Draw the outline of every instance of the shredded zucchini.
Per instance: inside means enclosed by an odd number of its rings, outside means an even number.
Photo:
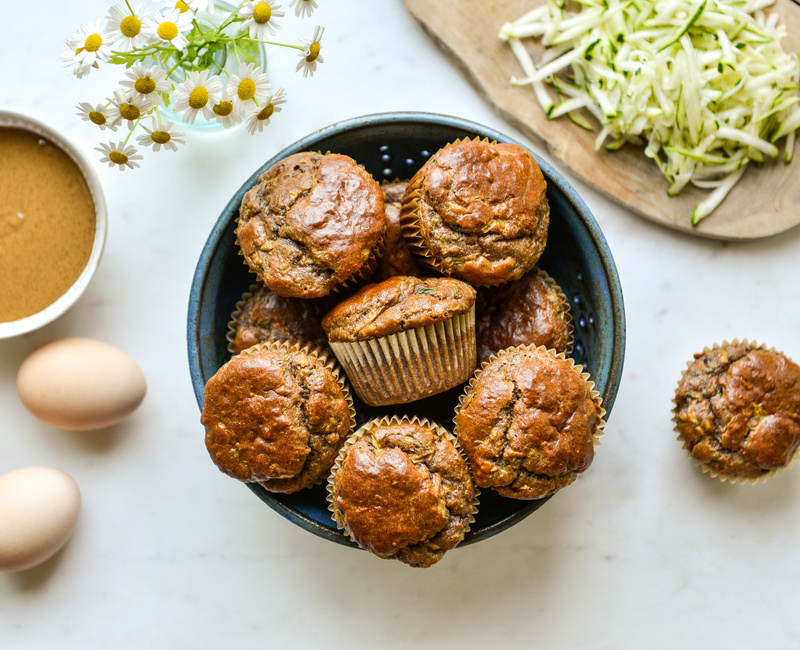
[[[667,195],[676,196],[688,183],[711,191],[693,210],[692,224],[709,215],[723,200],[751,163],[780,157],[779,143],[783,143],[785,163],[792,159],[796,131],[800,126],[800,57],[785,52],[779,43],[786,33],[776,16],[763,13],[775,0],[579,0],[572,9],[561,0],[546,0],[545,4],[500,29],[500,38],[508,41],[526,76],[510,80],[515,85],[532,85],[537,100],[550,120],[566,115],[581,127],[595,129],[580,115],[583,108],[600,124],[594,147],[614,151],[628,143],[643,145],[645,155],[656,163],[668,182]],[[535,64],[522,39],[538,38],[547,48],[541,60]]]

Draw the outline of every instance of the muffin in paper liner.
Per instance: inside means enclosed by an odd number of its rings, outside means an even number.
[[[443,555],[461,542],[475,520],[479,504],[479,490],[474,484],[464,452],[454,435],[442,426],[426,418],[393,415],[375,418],[366,422],[348,438],[338,454],[327,483],[327,502],[334,522],[351,540],[362,548],[384,559],[396,559],[413,567],[428,567],[442,559]],[[409,479],[408,472],[397,470],[398,462],[408,461],[407,466],[425,466],[423,473],[429,475],[433,473],[426,460],[435,462],[433,457],[444,458],[441,452],[430,452],[417,456],[390,445],[376,448],[387,451],[400,450],[383,469],[399,472],[387,479],[393,489],[400,482],[401,492],[395,492],[396,499],[388,500],[385,490],[375,495],[384,502],[372,508],[372,492],[366,495],[366,508],[363,501],[365,494],[345,494],[342,498],[351,514],[352,526],[348,525],[347,516],[339,506],[335,494],[340,472],[347,456],[354,444],[380,427],[401,427],[408,425],[423,427],[433,434],[435,441],[447,440],[457,453],[458,463],[463,463],[463,478],[469,485],[462,484],[464,492],[455,505],[462,511],[453,513],[448,507],[446,524],[439,519],[432,529],[426,516],[422,491],[418,500],[402,493],[402,484]],[[445,490],[444,498],[456,498],[458,491],[453,488],[453,477],[450,477],[450,489]],[[432,481],[436,486],[448,478],[436,473],[437,481]],[[351,486],[362,487],[363,481],[353,479]],[[430,529],[423,532],[418,528],[427,524]],[[412,511],[412,503],[421,509]],[[398,543],[398,538],[404,538],[404,543]],[[361,529],[359,534],[351,528]]]
[[[284,281],[272,283],[258,270],[253,267],[244,252],[239,235],[239,230],[243,226],[241,213],[236,217],[235,240],[238,254],[242,257],[243,263],[248,269],[252,273],[271,290],[277,294],[285,297],[308,298],[320,298],[335,293],[346,293],[369,281],[378,269],[379,261],[385,245],[385,230],[372,246],[360,267],[349,275],[334,284],[330,284],[324,293],[295,292],[298,285],[294,282],[291,292],[283,291],[276,286]],[[380,187],[370,173],[361,165],[348,156],[327,151],[316,150],[299,152],[278,161],[268,170],[261,175],[256,183],[243,197],[242,204],[243,206],[250,192],[261,184],[263,178],[275,167],[279,165],[287,159],[304,154],[311,154],[323,156],[334,155],[349,158],[365,173],[375,182],[376,189]],[[285,276],[285,271],[278,275]],[[333,272],[332,267],[326,270]],[[380,197],[384,198],[381,190]]]
[[[539,499],[550,495],[570,484],[590,466],[603,433],[605,410],[602,406],[602,399],[588,373],[570,357],[543,346],[524,345],[507,348],[490,357],[475,373],[459,399],[454,416],[455,434],[468,456],[476,483],[481,488],[492,488],[502,496],[519,499]],[[482,378],[486,381],[487,368],[511,355],[519,355],[522,360],[544,356],[560,362],[555,368],[572,373],[581,381],[568,387],[573,392],[580,387],[579,395],[569,394],[569,404],[579,402],[574,410],[551,413],[554,408],[559,409],[564,401],[555,402],[557,396],[548,394],[531,385],[529,395],[538,401],[527,413],[515,407],[524,397],[515,379],[505,373],[501,378],[514,386],[497,386],[490,404],[468,419],[461,413],[471,404]],[[548,439],[538,441],[522,435],[494,440],[488,436],[495,430],[494,421],[501,422],[506,426],[504,435],[522,419],[518,432],[541,432],[558,435],[557,444]],[[565,432],[571,426],[580,427],[582,417],[591,429],[585,432],[578,428],[572,438],[564,439]],[[514,404],[510,411],[502,401],[503,394]],[[544,422],[538,421],[543,415],[549,418]],[[553,381],[545,377],[537,381]],[[558,420],[551,425],[551,418]]]
[[[329,341],[330,346],[342,366],[356,393],[364,402],[372,406],[406,403],[443,392],[466,381],[474,371],[476,363],[475,328],[475,304],[468,311],[446,320],[380,337],[359,341]]]
[[[257,344],[234,356],[219,369],[206,385],[206,394],[201,419],[206,430],[206,445],[213,461],[223,473],[244,482],[254,482],[273,492],[289,493],[324,482],[339,450],[355,427],[356,414],[350,390],[341,370],[330,352],[308,343],[289,340],[277,340]],[[286,354],[301,353],[327,371],[341,390],[347,413],[346,430],[336,439],[331,439],[330,433],[318,433],[329,447],[321,444],[296,443],[301,446],[307,445],[311,448],[302,456],[302,466],[291,471],[286,468],[286,476],[265,478],[257,468],[263,461],[270,467],[274,466],[273,457],[258,458],[259,454],[269,453],[260,445],[261,438],[243,437],[235,431],[236,422],[226,422],[220,430],[217,425],[221,416],[227,421],[229,408],[223,405],[240,400],[239,396],[225,393],[218,397],[209,397],[208,386],[235,361],[271,350],[275,350]],[[261,417],[257,414],[250,413],[240,414],[241,408],[236,406],[236,418],[245,418],[243,422]],[[213,405],[208,406],[211,399],[222,400],[222,413],[217,413]],[[288,442],[271,441],[271,447],[286,449]],[[248,406],[253,402],[248,394],[241,397]],[[270,421],[272,417],[268,411],[261,415]],[[303,410],[312,408],[309,401]],[[229,387],[235,392],[239,385]]]
[[[678,439],[694,463],[705,473],[724,482],[743,485],[755,485],[788,469],[800,453],[800,367],[782,353],[754,341],[735,339],[706,347],[689,361],[678,382],[673,400],[673,419]]]
[[[441,274],[457,277],[475,286],[495,286],[520,277],[535,266],[546,245],[549,222],[549,204],[543,190],[541,197],[541,209],[544,216],[539,215],[535,233],[529,233],[530,242],[521,250],[510,253],[509,241],[524,239],[518,234],[508,239],[498,238],[502,245],[504,259],[491,261],[484,253],[485,244],[480,245],[482,262],[475,267],[474,260],[467,264],[457,256],[450,255],[439,257],[432,253],[420,223],[419,212],[424,174],[428,166],[436,161],[443,152],[457,145],[473,142],[502,147],[518,147],[530,156],[527,151],[517,145],[498,142],[485,137],[475,137],[454,140],[441,148],[428,159],[411,179],[401,206],[400,222],[407,245],[417,261]],[[546,189],[546,183],[536,162],[531,155],[535,170],[542,178],[542,185]],[[461,232],[460,228],[453,228],[453,232]],[[513,212],[515,208],[509,207],[508,211]]]
[[[556,312],[559,318],[558,338],[564,340],[562,345],[547,345],[543,337],[534,337],[529,330],[520,334],[519,315],[515,309],[518,303],[514,301],[506,301],[491,294],[495,291],[499,291],[503,297],[507,297],[507,291],[512,290],[515,283],[524,282],[528,276],[528,273],[518,280],[507,283],[498,288],[491,287],[482,289],[476,302],[476,327],[478,364],[485,361],[502,349],[519,345],[530,345],[552,347],[568,356],[572,354],[574,342],[574,325],[569,301],[560,286],[549,273],[537,266],[530,273],[535,273],[555,294],[557,298]],[[489,346],[485,338],[492,338],[492,331],[498,324],[493,314],[487,321],[487,304],[490,311],[499,303],[500,308],[493,311],[499,312],[500,321],[511,313],[515,313],[514,320],[507,324],[512,332],[512,337],[506,337],[506,345]],[[552,330],[548,332],[547,340],[553,342]]]
[[[227,324],[226,339],[228,352],[232,355],[237,354],[236,345],[237,333],[239,329],[239,321],[249,300],[261,290],[270,291],[266,286],[254,283],[249,286],[247,291],[243,293],[239,301],[235,303],[234,309]],[[258,342],[263,342],[269,340],[282,340],[297,341],[325,349],[327,348],[327,341],[320,324],[317,336],[294,336],[261,338]],[[276,295],[277,299],[284,301],[295,301],[302,305],[301,301],[315,302],[315,299],[282,298]],[[321,318],[316,318],[318,323]]]

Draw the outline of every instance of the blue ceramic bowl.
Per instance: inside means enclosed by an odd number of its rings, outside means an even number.
[[[193,280],[188,311],[188,355],[193,386],[198,404],[202,409],[204,384],[230,358],[226,341],[227,324],[238,300],[254,280],[238,253],[234,231],[242,196],[256,183],[260,175],[283,157],[302,151],[313,150],[346,154],[358,161],[379,181],[408,178],[441,146],[460,138],[482,137],[501,142],[516,142],[512,138],[492,129],[454,117],[422,113],[385,113],[365,116],[334,124],[302,139],[277,154],[254,173],[233,196],[216,223],[201,254]],[[609,417],[617,392],[622,371],[625,342],[625,327],[623,299],[617,271],[604,236],[584,202],[559,173],[537,155],[536,159],[548,184],[547,195],[552,210],[548,243],[539,265],[557,281],[571,301],[575,330],[574,359],[590,372]],[[351,544],[330,518],[324,485],[290,495],[272,494],[256,484],[247,484],[264,502],[294,523],[322,537],[343,544]],[[547,499],[528,501],[506,499],[484,489],[477,518],[462,544],[475,542],[495,534],[516,523],[540,507]],[[452,417],[462,387],[405,406],[370,408],[355,398],[359,424],[374,416],[401,413],[425,415],[452,430]],[[208,471],[216,471],[210,462]]]

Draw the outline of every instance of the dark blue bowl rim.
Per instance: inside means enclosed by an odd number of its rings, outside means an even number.
[[[208,237],[200,256],[194,273],[189,297],[187,327],[188,358],[192,383],[197,403],[202,411],[204,384],[200,363],[200,339],[198,325],[199,310],[211,262],[230,223],[231,216],[241,203],[244,193],[256,183],[261,174],[278,161],[291,154],[314,148],[315,143],[328,137],[369,126],[403,123],[427,125],[442,125],[477,133],[495,141],[518,144],[532,153],[549,183],[553,182],[566,197],[585,226],[600,260],[608,285],[613,323],[612,353],[607,381],[601,394],[607,420],[615,401],[622,375],[626,342],[626,327],[622,289],[617,270],[606,239],[592,213],[573,187],[559,172],[523,143],[499,131],[476,122],[445,114],[406,111],[369,114],[334,123],[296,141],[273,156],[250,176],[226,205]],[[336,531],[324,527],[313,519],[262,493],[259,486],[247,485],[272,508],[290,521],[319,536],[341,544],[352,545],[346,538]],[[476,542],[501,532],[538,509],[546,499],[525,503],[513,518],[500,521],[483,529],[480,536],[464,541],[462,545]]]

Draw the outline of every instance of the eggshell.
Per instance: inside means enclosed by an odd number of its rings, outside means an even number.
[[[69,430],[91,430],[111,426],[132,413],[142,401],[146,392],[146,381],[140,368],[133,359],[117,348],[104,342],[87,338],[62,338],[51,342],[34,351],[22,364],[17,375],[18,393],[25,407],[37,418],[56,427]]]
[[[18,571],[30,568],[47,560],[63,547],[73,532],[80,512],[81,498],[78,486],[69,475],[57,469],[46,467],[27,467],[0,475],[0,571]]]

